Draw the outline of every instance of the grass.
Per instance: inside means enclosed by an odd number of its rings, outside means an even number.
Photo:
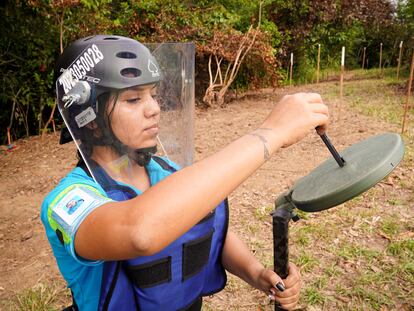
[[[341,276],[343,273],[339,267],[338,266],[336,262],[332,263],[328,266],[324,269],[323,274],[330,278],[337,277]]]
[[[399,241],[391,242],[388,247],[387,250],[390,254],[401,259],[414,260],[414,240],[402,240],[404,241]]]
[[[367,263],[371,263],[372,261],[377,259],[380,255],[378,251],[368,248],[357,245],[349,244],[347,243],[337,251],[338,256],[346,260],[363,260],[367,262]]]
[[[304,295],[305,299],[308,304],[313,305],[322,304],[325,300],[325,295],[319,291],[319,290],[312,286],[307,286],[304,291]]]
[[[299,256],[295,258],[295,260],[296,264],[300,267],[301,271],[307,272],[310,271],[319,264],[319,261],[310,254],[308,253],[302,252]]]
[[[401,224],[400,222],[392,218],[387,218],[389,219],[386,219],[382,222],[381,229],[383,232],[389,236],[394,236],[402,231]]]
[[[378,68],[364,69],[353,69],[345,68],[345,82],[349,80],[373,80],[384,79],[390,83],[399,83],[408,79],[409,74],[409,70],[408,66],[403,66],[400,71],[399,79],[397,81],[397,68],[395,67],[383,68],[382,70]],[[312,83],[316,83],[317,79],[316,66],[308,66],[300,70],[300,74],[299,78],[298,68],[294,67],[294,75],[292,85],[300,85]],[[341,70],[339,64],[337,64],[320,70],[320,77],[319,81],[322,82],[339,80]],[[287,74],[281,83],[286,86],[289,85],[289,77]]]
[[[271,212],[274,210],[274,206],[272,205],[268,205],[266,206],[262,206],[255,209],[255,216],[258,221],[262,222],[268,220],[269,220]]]
[[[6,303],[8,311],[30,311],[28,310],[44,311],[61,310],[63,306],[65,307],[69,305],[68,301],[70,301],[70,294],[68,290],[60,284],[49,284],[39,283],[31,288],[24,290],[20,293],[12,300]]]
[[[385,307],[393,309],[397,303],[405,302],[398,310],[411,310],[414,305],[413,287],[414,281],[414,252],[413,227],[410,221],[404,219],[402,215],[384,215],[384,207],[380,204],[367,210],[360,210],[355,202],[347,202],[355,208],[339,210],[337,214],[346,214],[350,218],[359,219],[359,223],[355,221],[352,229],[358,234],[349,241],[339,237],[341,243],[337,246],[330,248],[334,259],[330,260],[326,256],[322,257],[321,265],[325,264],[329,266],[321,271],[313,271],[312,277],[328,277],[331,283],[335,284],[334,289],[335,296],[342,297],[331,301],[318,299],[318,288],[306,288],[304,301],[308,304],[315,304],[328,310],[343,309],[336,305],[344,305],[342,299],[346,298],[348,302],[343,310],[380,310]],[[367,195],[362,196],[357,203],[362,203],[367,200],[382,201],[381,191],[372,191]],[[379,245],[371,245],[371,242],[364,245],[361,242],[377,239],[384,235],[390,240]],[[402,198],[400,204],[406,204]],[[390,205],[397,209],[401,207]],[[349,230],[343,226],[343,230]]]
[[[346,81],[344,84],[344,98],[350,107],[363,114],[394,124],[400,125],[403,117],[403,110],[402,108],[406,100],[406,79],[401,79],[398,81],[393,77],[390,77],[382,79],[374,79],[358,81]],[[366,75],[369,75],[371,71],[367,71]]]
[[[294,244],[297,244],[301,246],[308,246],[311,242],[310,235],[306,232],[303,230],[302,230],[298,232],[295,237]]]

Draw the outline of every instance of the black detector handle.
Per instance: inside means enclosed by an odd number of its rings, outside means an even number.
[[[283,206],[276,208],[272,215],[273,219],[273,238],[274,260],[274,271],[284,280],[288,275],[289,250],[288,247],[288,230],[289,222],[291,218],[291,211]],[[283,310],[276,301],[275,306],[275,311],[279,311]]]
[[[332,155],[339,166],[342,167],[345,165],[345,161],[338,152],[334,146],[331,142],[329,138],[326,133],[322,134],[320,136],[322,140]]]

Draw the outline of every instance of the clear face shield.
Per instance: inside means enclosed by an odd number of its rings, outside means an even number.
[[[83,50],[75,59],[68,68],[62,70],[56,84],[56,90],[58,101],[58,108],[82,158],[94,179],[100,183],[102,170],[113,179],[121,181],[133,178],[140,157],[146,157],[157,150],[156,155],[164,157],[183,167],[193,163],[194,136],[194,43],[165,43],[147,45],[153,55],[139,63],[141,53],[126,48],[120,52],[107,52],[115,45],[107,46],[92,45]],[[120,74],[116,86],[105,86],[105,78]],[[135,61],[136,66],[124,65],[125,59]],[[119,59],[112,61],[108,55],[116,55]],[[134,85],[135,78],[145,82]],[[96,74],[99,68],[100,75]]]
[[[151,52],[157,60],[164,75],[163,80],[159,82],[158,93],[158,101],[161,109],[160,130],[158,137],[159,148],[158,148],[160,155],[164,155],[176,163],[183,167],[193,164],[194,157],[194,115],[195,111],[194,86],[195,54],[195,47],[193,43],[164,43],[162,44],[153,44],[147,45]]]

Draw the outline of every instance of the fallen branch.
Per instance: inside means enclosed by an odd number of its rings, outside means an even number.
[[[48,120],[43,128],[41,137],[43,140],[44,135],[47,131],[47,129],[50,123],[52,122],[54,134],[55,132],[55,126],[53,118],[54,118],[54,113],[56,108],[57,102],[57,100],[55,100],[55,102],[52,108],[52,110],[50,116]],[[59,17],[58,18],[60,26],[60,34],[59,38],[60,40],[60,53],[63,53],[63,31],[64,33],[63,27],[65,10],[63,8],[61,16]]]
[[[218,34],[215,34],[213,41],[216,45],[211,50],[208,63],[209,81],[209,85],[206,90],[203,100],[209,107],[216,106],[223,106],[224,102],[224,98],[230,86],[234,81],[246,56],[250,51],[256,41],[257,35],[258,34],[261,22],[262,6],[262,1],[259,6],[259,21],[257,27],[254,29],[252,24],[249,28],[247,32],[243,35],[237,47],[235,56],[228,47],[223,48],[223,47]],[[224,75],[223,74],[221,65],[224,59],[228,61]],[[212,63],[212,58],[213,54],[216,62],[215,72],[213,74]],[[239,41],[233,37],[233,41],[235,42]],[[219,77],[220,83],[216,83]],[[221,38],[222,41],[228,38]]]

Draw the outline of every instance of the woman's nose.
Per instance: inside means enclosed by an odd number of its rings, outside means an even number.
[[[159,114],[160,112],[160,107],[156,99],[155,99],[151,96],[150,95],[147,101],[144,111],[144,113],[145,117],[150,118]]]

